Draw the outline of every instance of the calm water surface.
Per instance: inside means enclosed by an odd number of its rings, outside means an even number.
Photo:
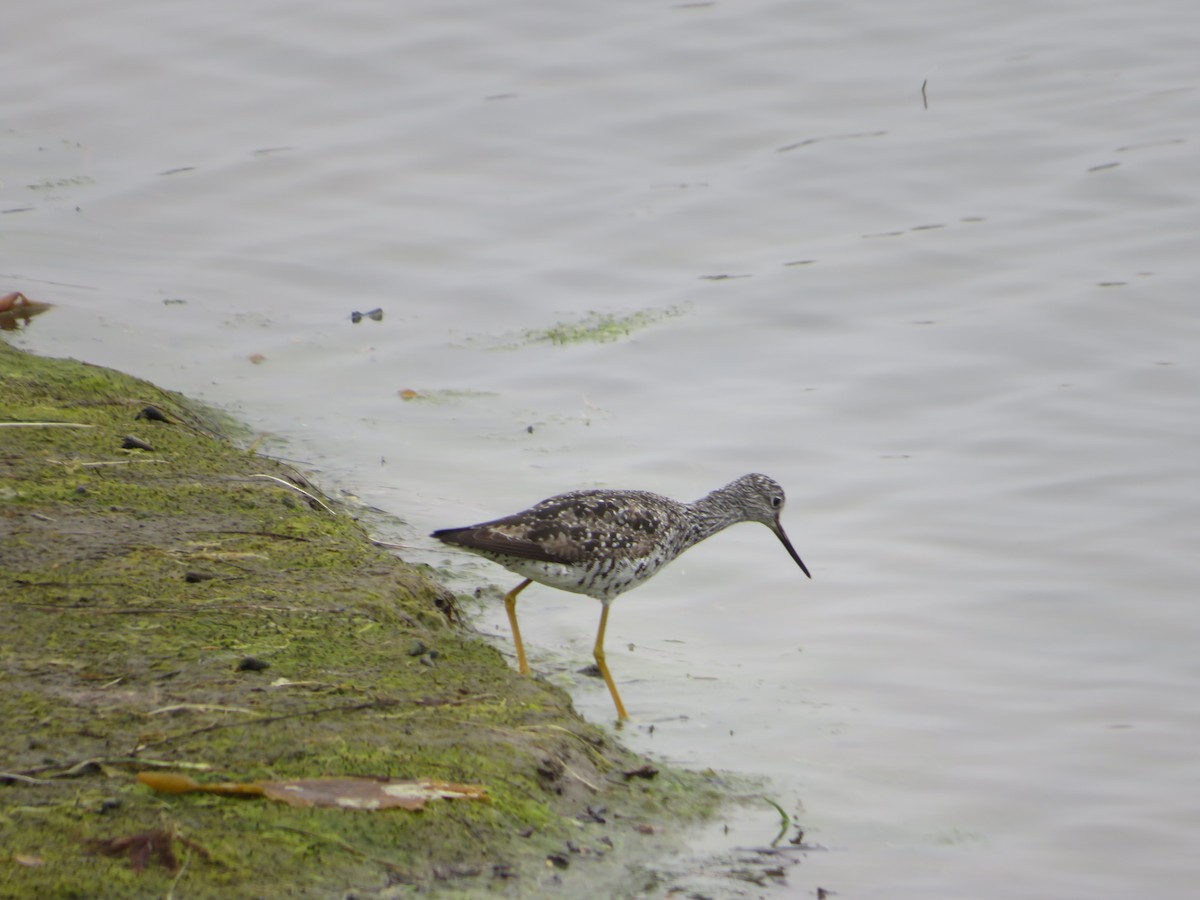
[[[0,11],[0,294],[14,289],[58,306],[12,339],[26,348],[118,367],[233,410],[335,486],[402,517],[406,558],[447,567],[459,589],[516,583],[504,570],[433,546],[428,531],[511,512],[558,491],[593,485],[647,488],[689,500],[749,470],[770,473],[789,489],[785,526],[815,576],[807,582],[767,530],[746,524],[713,539],[613,607],[608,657],[635,720],[622,737],[634,747],[691,765],[762,775],[814,844],[779,896],[831,889],[848,898],[1190,897],[1200,870],[1200,610],[1195,599],[1200,514],[1197,224],[1200,220],[1200,22],[1191,3],[822,3],[600,4],[247,0],[236,5],[50,0]],[[573,673],[588,661],[599,605],[535,586],[521,600],[534,667],[568,686],[589,719],[612,720],[604,685]],[[630,321],[613,342],[538,340],[551,326],[588,324],[589,311]],[[728,843],[762,844],[779,820],[767,805],[738,818]],[[502,612],[493,603],[479,625],[510,649]],[[350,312],[377,307],[385,319],[351,324]],[[728,895],[771,891],[728,883]]]

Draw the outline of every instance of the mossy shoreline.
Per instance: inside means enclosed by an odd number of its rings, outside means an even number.
[[[643,865],[674,847],[684,826],[716,808],[723,793],[710,777],[652,767],[575,714],[565,693],[541,680],[518,677],[498,653],[455,620],[453,598],[424,568],[411,566],[373,544],[350,510],[340,509],[293,469],[234,445],[209,412],[179,396],[111,369],[26,354],[0,340],[0,482],[0,897],[388,897],[414,894],[532,896],[633,896],[655,879]],[[423,812],[318,809],[203,794],[159,795],[136,781],[139,770],[181,771],[201,781],[243,781],[350,776],[433,779],[485,785],[491,801],[435,800]],[[99,848],[145,833],[170,843],[171,853],[104,855]]]

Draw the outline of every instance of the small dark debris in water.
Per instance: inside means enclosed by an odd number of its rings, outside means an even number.
[[[919,325],[931,325],[936,323],[936,320],[913,320],[910,324]]]
[[[193,584],[211,580],[217,577],[215,574],[196,571],[187,571],[184,576],[185,582]]]
[[[767,881],[764,873],[756,869],[744,868],[736,868],[730,870],[728,874],[730,877],[749,884],[753,884],[759,887],[767,887]]]
[[[803,846],[805,833],[802,828],[798,828],[795,836],[789,839],[789,843],[796,846]]]
[[[363,318],[368,318],[374,321],[382,321],[383,317],[383,312],[381,308],[377,308],[368,312],[364,313],[357,311],[352,312],[350,316],[352,323],[356,324],[362,321]]]
[[[709,280],[714,281],[738,279],[751,277],[750,273],[738,274],[718,273],[720,274],[705,275],[699,276],[699,280]]]
[[[816,894],[818,900],[826,900],[827,897],[836,896],[836,892],[821,887],[817,887]]]
[[[921,88],[921,93],[923,104],[924,109],[928,110],[928,102],[927,91],[928,79],[923,81]]]
[[[1097,286],[1104,287],[1112,287],[1123,286],[1127,285],[1127,282],[1121,281],[1108,281],[1106,282],[1099,282]]]
[[[577,673],[587,677],[600,678],[603,676],[597,664],[592,663],[576,671],[579,672]]]
[[[164,298],[163,303],[165,305],[183,305],[189,302],[185,299],[179,298]]]
[[[604,807],[595,808],[589,805],[584,812],[577,815],[576,819],[581,822],[586,823],[605,824],[607,821],[605,814],[608,810]]]
[[[639,778],[644,779],[651,779],[655,777],[659,774],[659,770],[651,764],[646,764],[639,767],[624,771],[622,776],[627,779]]]
[[[1086,170],[1088,172],[1095,172],[1107,170],[1119,167],[1120,163],[1118,162],[1113,162],[1111,163],[1103,164],[1091,167]]]
[[[164,412],[152,404],[143,408],[135,417],[135,419],[145,419],[150,421],[167,422],[171,421]]]
[[[268,359],[262,353],[254,353],[247,357],[248,361],[255,365],[259,365]]]
[[[160,176],[168,176],[188,172],[195,171],[197,167],[191,166],[183,166],[162,171],[157,174]]]
[[[814,264],[817,260],[809,259],[803,259],[801,260],[797,260],[789,261],[783,264],[786,267],[800,266]]]
[[[517,93],[512,92],[502,93],[484,96],[484,101],[491,101],[513,99],[519,96]]]
[[[16,207],[0,210],[0,213],[7,214],[12,214],[33,211],[36,207],[28,206],[23,207]]]
[[[270,663],[255,657],[249,656],[241,658],[236,668],[237,671],[252,671],[254,672],[263,671],[270,667]]]
[[[525,430],[529,434],[533,434],[535,429],[533,424],[527,426]]]
[[[934,230],[946,227],[944,224],[936,223],[934,224],[930,224],[915,226],[910,230],[917,231]]]
[[[552,853],[547,855],[546,859],[547,863],[558,869],[564,869],[568,868],[570,864],[570,859],[564,854],[556,853]]]
[[[138,438],[132,435],[128,435],[124,437],[122,444],[122,449],[131,450],[140,450],[153,452],[154,448],[149,443]]]

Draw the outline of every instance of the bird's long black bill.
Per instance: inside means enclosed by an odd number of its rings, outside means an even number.
[[[772,529],[791,556],[796,562],[807,577],[812,578],[811,574],[786,535],[780,523],[777,521]]]

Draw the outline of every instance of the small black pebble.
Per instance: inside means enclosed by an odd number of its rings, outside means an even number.
[[[144,419],[152,421],[166,422],[170,421],[164,412],[155,406],[145,406],[135,417],[135,419]]]
[[[153,451],[154,448],[148,443],[132,435],[128,435],[123,438],[122,449],[136,449],[148,451]]]
[[[645,765],[623,772],[623,776],[627,779],[638,778],[647,779],[651,779],[655,777],[659,774],[659,770],[651,764],[645,764]]]
[[[248,656],[241,659],[236,668],[237,671],[262,671],[270,667],[270,663],[257,658]]]

